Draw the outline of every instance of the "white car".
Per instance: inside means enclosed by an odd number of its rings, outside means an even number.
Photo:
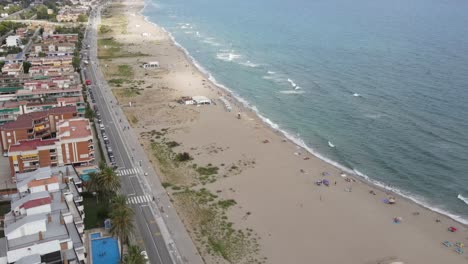
[[[100,127],[100,129],[103,130],[106,128],[104,126],[101,122]]]

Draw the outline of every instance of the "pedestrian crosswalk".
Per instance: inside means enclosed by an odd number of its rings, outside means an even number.
[[[138,204],[150,202],[152,199],[153,198],[149,195],[142,195],[140,196],[131,196],[127,198],[127,204]]]
[[[121,169],[117,171],[117,175],[120,176],[135,175],[143,172],[141,168],[137,167],[134,168],[122,169]]]

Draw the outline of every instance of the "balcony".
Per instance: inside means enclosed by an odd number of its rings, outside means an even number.
[[[39,164],[35,164],[37,165],[33,165],[23,166],[23,171],[26,172],[37,170],[39,168]]]
[[[26,156],[28,157],[23,157],[20,159],[24,162],[38,161],[39,159],[39,157],[37,156]]]
[[[80,196],[75,199],[75,203],[79,203],[83,202],[83,198],[84,197]],[[77,189],[79,189],[78,187]]]
[[[49,130],[50,127],[49,124],[44,124],[46,125],[38,125],[34,127],[34,131],[37,133],[44,132],[42,131]]]
[[[33,124],[35,125],[39,125],[48,123],[49,119],[48,121],[48,118],[43,118],[45,119],[35,120]]]
[[[36,137],[40,137],[44,139],[45,138],[50,136],[51,134],[52,133],[48,130],[44,130],[44,131],[40,133],[36,133]]]

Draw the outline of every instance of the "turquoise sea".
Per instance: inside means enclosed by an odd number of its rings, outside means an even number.
[[[444,213],[461,222],[468,224],[468,0],[291,0],[287,1],[273,0],[148,0],[143,13],[148,20],[165,28],[202,69],[259,113],[273,127],[281,130],[294,140],[325,160],[406,196],[434,210]]]

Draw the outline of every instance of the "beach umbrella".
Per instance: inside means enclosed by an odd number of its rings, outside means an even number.
[[[398,217],[400,216],[396,217],[395,216],[394,221],[395,223],[399,223],[402,222],[403,218],[402,220],[402,217]]]
[[[325,179],[322,180],[324,181],[322,181],[324,185],[329,186],[329,181]]]
[[[456,232],[457,230],[457,228],[452,226],[447,229],[451,232]]]
[[[396,202],[395,198],[391,197],[388,199],[388,203],[391,204],[395,204]]]

